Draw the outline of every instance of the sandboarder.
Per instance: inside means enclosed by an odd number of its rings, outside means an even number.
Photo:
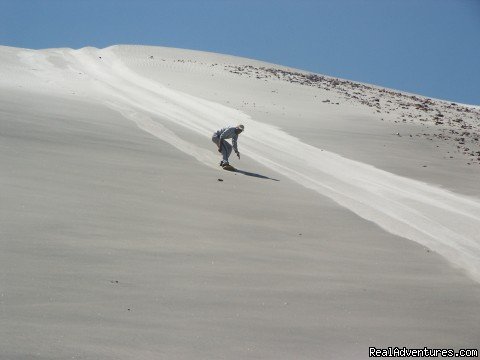
[[[232,150],[232,146],[233,144],[233,149],[237,155],[240,160],[240,154],[237,147],[237,143],[238,135],[244,131],[244,125],[239,125],[235,127],[229,126],[221,129],[217,131],[213,134],[212,141],[217,145],[218,151],[222,153],[223,158],[219,165],[224,168],[230,166],[228,160]],[[230,138],[232,139],[232,145],[228,142],[224,139],[228,139]]]

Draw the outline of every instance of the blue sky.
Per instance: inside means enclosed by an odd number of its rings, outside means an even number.
[[[139,44],[178,47],[230,54],[263,60],[333,76],[370,83],[447,100],[480,105],[480,0],[237,0],[157,0],[0,0],[0,45],[33,48],[66,47],[79,48],[85,46],[104,47],[115,44]]]

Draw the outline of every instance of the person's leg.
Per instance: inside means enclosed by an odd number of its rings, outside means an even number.
[[[213,141],[216,145],[218,149],[220,139],[218,137],[214,136],[212,138],[212,143]],[[223,145],[222,147],[222,157],[223,155]],[[220,164],[221,166],[223,163],[223,159]]]
[[[219,138],[215,136],[212,137],[212,142],[214,142],[217,146],[218,147]]]
[[[228,163],[228,159],[232,151],[232,147],[227,141],[223,140],[222,141],[222,149],[223,161],[227,163]]]

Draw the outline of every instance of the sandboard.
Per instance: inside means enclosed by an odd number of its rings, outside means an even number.
[[[236,171],[236,170],[233,166],[229,165],[224,165],[226,166],[222,166],[223,169],[229,171]]]

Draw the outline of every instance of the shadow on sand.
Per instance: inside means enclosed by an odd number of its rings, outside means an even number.
[[[260,174],[244,171],[236,168],[234,172],[243,174],[243,175],[255,177],[263,179],[266,179],[274,181],[280,181],[280,180],[268,177]]]

